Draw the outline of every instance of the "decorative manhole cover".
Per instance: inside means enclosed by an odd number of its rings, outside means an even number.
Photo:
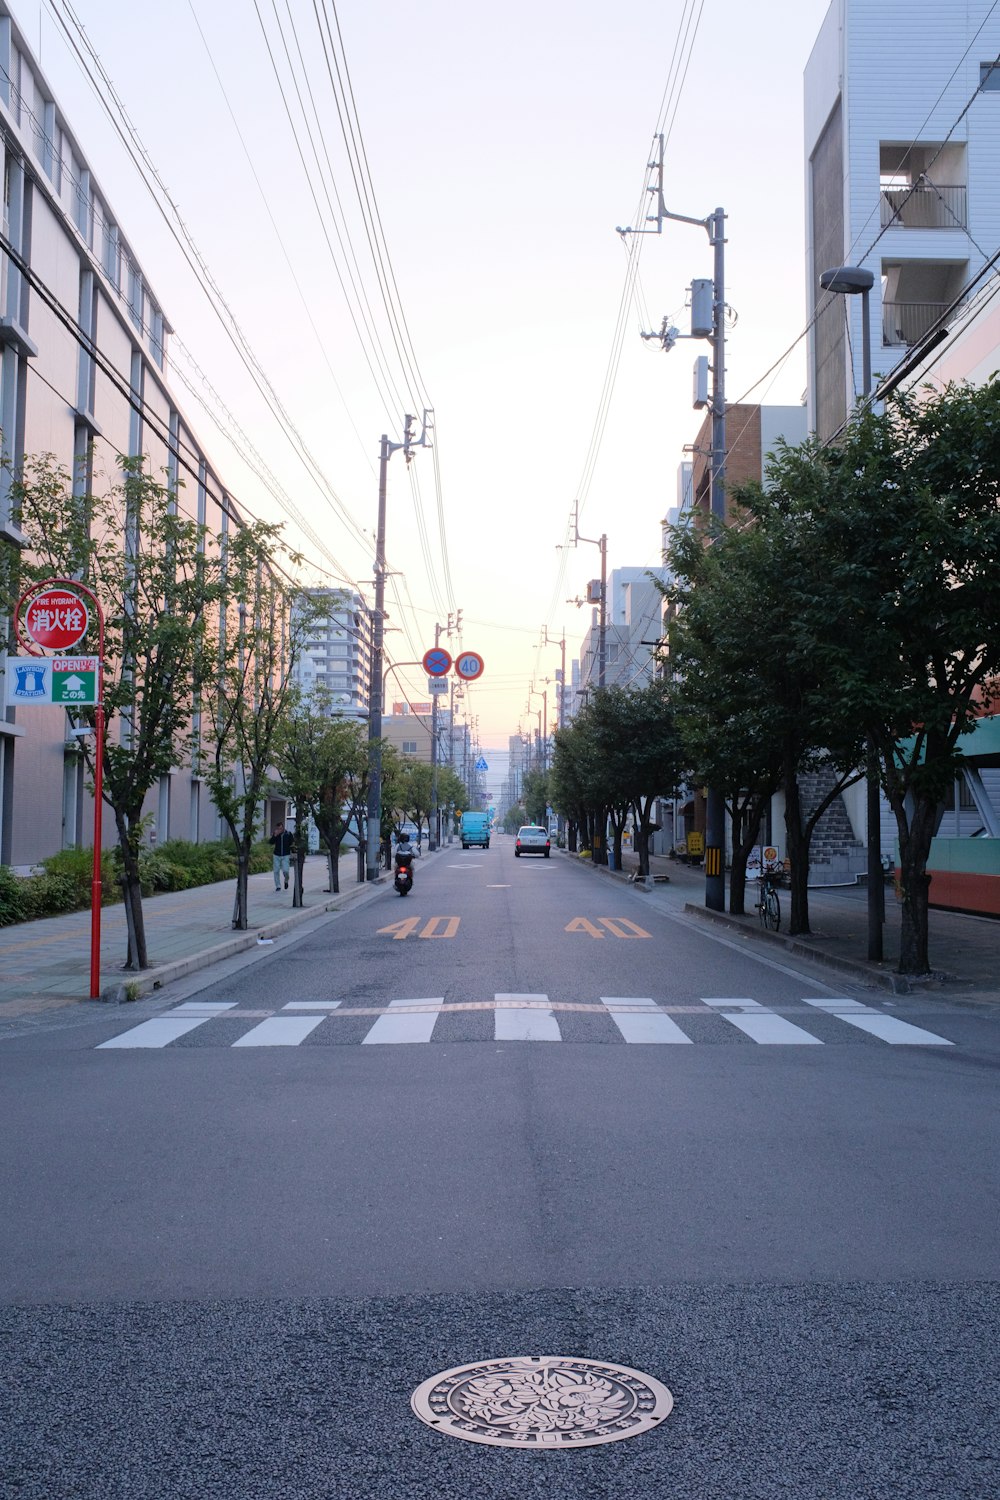
[[[596,1445],[631,1437],[655,1427],[672,1411],[672,1393],[657,1380],[630,1368],[587,1359],[553,1356],[536,1356],[480,1362],[448,1370],[425,1381],[411,1396],[411,1408],[420,1419],[441,1432],[473,1442],[535,1450]]]

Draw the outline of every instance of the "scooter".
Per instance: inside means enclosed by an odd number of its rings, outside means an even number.
[[[413,871],[412,867],[413,857],[412,851],[397,850],[395,857],[396,870],[394,880],[394,887],[400,896],[406,896],[413,887]]]

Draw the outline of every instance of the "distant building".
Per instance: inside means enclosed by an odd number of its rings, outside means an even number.
[[[336,715],[366,719],[368,712],[371,660],[371,615],[361,594],[345,589],[318,589],[309,591],[310,604],[319,610],[296,664],[295,677],[303,692],[308,693],[317,688],[325,689],[329,693],[332,713]]]

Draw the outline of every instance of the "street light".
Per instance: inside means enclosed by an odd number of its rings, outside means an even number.
[[[881,808],[877,753],[874,738],[870,733],[867,738],[866,768],[867,798],[867,863],[868,959],[879,963],[883,960],[884,888],[881,848]],[[820,277],[821,288],[832,293],[850,296],[860,294],[862,299],[863,400],[868,401],[872,387],[869,295],[874,283],[874,273],[863,267],[843,266],[823,272]]]

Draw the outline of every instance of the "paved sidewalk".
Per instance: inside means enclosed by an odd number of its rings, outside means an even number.
[[[249,930],[240,933],[232,929],[235,880],[149,897],[143,903],[148,952],[154,967],[137,974],[122,969],[128,947],[123,904],[103,908],[101,928],[101,999],[116,1001],[147,995],[164,984],[258,946],[261,939],[271,939],[300,924],[352,904],[385,885],[358,885],[356,856],[352,852],[340,860],[340,893],[332,896],[323,890],[329,873],[325,856],[307,856],[304,873],[304,907],[292,908],[292,890],[275,893],[271,871],[249,877]],[[90,1002],[90,910],[0,928],[0,1021]]]
[[[891,885],[885,891],[886,920],[883,932],[884,961],[879,965],[868,961],[867,888],[860,886],[809,888],[810,935],[792,939],[785,930],[775,934],[762,930],[755,908],[757,883],[749,883],[746,900],[748,914],[740,918],[707,910],[704,905],[705,877],[702,869],[686,866],[677,860],[654,856],[650,862],[655,884],[646,897],[650,903],[731,931],[795,958],[815,962],[843,974],[846,980],[896,993],[922,993],[1000,1003],[1000,920],[931,909],[929,923],[929,949],[933,975],[928,979],[911,979],[898,974],[900,917],[897,900]],[[627,882],[637,869],[637,855],[625,850],[621,874],[598,867],[593,872],[600,877]],[[789,893],[780,891],[783,929],[787,930]]]

